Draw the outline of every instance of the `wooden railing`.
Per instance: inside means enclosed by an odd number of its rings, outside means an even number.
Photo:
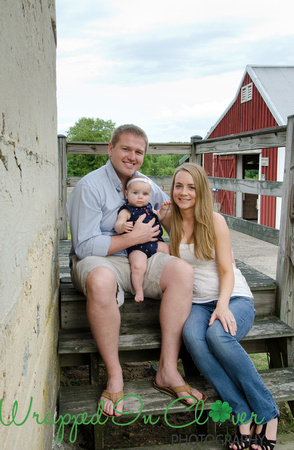
[[[211,153],[217,154],[224,153],[239,153],[268,148],[285,147],[285,169],[283,182],[261,181],[255,180],[229,179],[209,177],[211,187],[235,192],[282,197],[281,223],[280,231],[230,216],[226,216],[229,227],[279,245],[277,267],[278,303],[278,310],[277,314],[284,321],[290,325],[294,325],[293,309],[294,299],[293,287],[294,281],[293,265],[294,261],[294,234],[293,230],[294,218],[294,192],[293,188],[294,178],[294,136],[293,132],[294,116],[290,116],[286,126],[279,127],[213,139],[203,140],[198,136],[191,137],[191,143],[177,144],[150,143],[148,154],[178,154],[187,155],[188,160],[202,164],[202,154]],[[76,178],[67,178],[66,168],[67,154],[108,154],[108,147],[107,143],[67,142],[65,136],[58,136],[58,143],[60,163],[59,192],[60,214],[60,238],[66,240],[68,236],[66,214],[67,187],[73,187],[79,179]],[[171,183],[169,176],[155,180],[159,186],[166,186]]]
[[[67,142],[65,136],[58,136],[58,145],[60,166],[59,181],[59,195],[60,239],[67,239],[68,233],[66,214],[67,189],[75,186],[75,184],[81,179],[78,177],[67,177],[67,154],[84,154],[91,155],[108,154],[108,143],[82,142]],[[179,144],[173,143],[150,143],[148,149],[148,154],[155,155],[191,155],[192,149],[192,143],[183,143]],[[171,177],[151,177],[160,187],[169,186],[171,183]]]

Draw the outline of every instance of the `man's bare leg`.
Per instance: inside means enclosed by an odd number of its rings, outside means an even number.
[[[131,267],[131,276],[133,287],[135,291],[135,301],[140,302],[144,300],[143,286],[144,278],[147,266],[147,255],[143,252],[139,250],[134,250],[129,255],[129,260]]]
[[[87,293],[87,315],[91,330],[100,354],[106,366],[108,381],[105,389],[111,393],[120,392],[123,388],[123,377],[118,355],[118,347],[120,323],[120,314],[116,299],[117,283],[114,273],[109,269],[105,267],[100,267],[91,271],[88,276],[86,281]],[[101,397],[104,401],[104,412],[110,415],[116,414],[113,410],[113,403],[108,399]],[[123,401],[120,401],[117,406],[117,411],[122,412],[123,408]]]
[[[193,268],[187,263],[179,259],[173,258],[165,266],[161,278],[161,288],[164,293],[161,302],[160,315],[160,319],[162,340],[161,353],[158,370],[156,377],[156,383],[162,387],[174,387],[184,385],[185,382],[177,369],[178,357],[182,340],[182,332],[183,326],[190,313],[192,304],[192,292],[194,276]],[[200,400],[203,396],[198,390],[192,389],[193,396]],[[187,392],[178,393],[179,397],[187,395]],[[193,404],[193,400],[186,399],[189,403]]]

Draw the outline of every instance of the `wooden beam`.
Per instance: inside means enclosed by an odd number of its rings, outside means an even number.
[[[108,143],[79,142],[67,142],[67,154],[89,154],[93,155],[98,154],[108,154]],[[185,155],[187,154],[191,154],[191,143],[180,143],[182,144],[174,143],[149,143],[148,154],[154,154],[158,155],[163,154],[181,154]]]
[[[66,137],[61,135],[58,138],[58,147],[59,169],[59,174],[58,172],[59,178],[59,239],[68,239],[67,218],[66,206],[67,198],[67,167],[66,144]]]
[[[187,154],[191,154],[191,144],[189,143],[181,143],[183,144],[175,143],[149,143],[148,154],[164,155],[171,154],[179,155],[181,154],[185,155]]]
[[[81,177],[68,177],[67,180],[67,187],[73,187],[83,178]]]
[[[280,235],[277,263],[277,305],[278,309],[277,313],[282,320],[293,327],[294,323],[294,316],[293,312],[294,306],[294,269],[291,258],[292,244],[292,237],[294,234],[294,191],[293,187],[294,183],[294,115],[288,118],[287,133],[287,139],[285,159],[285,165],[283,187],[282,203],[281,216]]]
[[[168,191],[171,185],[172,177],[170,176],[150,176],[150,180],[151,178],[158,186],[162,188],[164,187],[168,189]],[[73,187],[83,178],[81,177],[68,177],[67,180],[67,187]]]
[[[286,134],[287,126],[279,127],[269,129],[261,130],[235,135],[228,136],[200,141],[195,143],[196,147],[196,154],[209,153],[233,153],[254,150],[259,150],[265,148],[269,148],[286,147]]]
[[[278,246],[279,240],[279,236],[280,232],[279,230],[249,221],[224,214],[222,214],[226,220],[228,227],[233,230],[246,234],[250,236],[273,244]]]
[[[211,187],[223,190],[245,193],[271,196],[282,197],[282,189],[283,183],[281,182],[270,181],[252,180],[237,179],[214,177],[208,177]]]
[[[98,154],[108,154],[108,143],[103,143],[83,142],[68,142],[67,145],[67,153],[70,154],[89,154],[93,155]]]

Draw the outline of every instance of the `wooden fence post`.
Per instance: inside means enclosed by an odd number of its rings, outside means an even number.
[[[66,137],[62,135],[58,135],[58,142],[59,164],[59,239],[68,239],[67,215],[66,211],[67,193],[67,164],[66,141]]]
[[[277,315],[285,322],[292,327],[294,326],[294,316],[293,312],[294,302],[294,294],[293,290],[294,286],[293,248],[294,224],[294,137],[294,116],[290,116],[288,119],[286,141],[285,163],[283,187],[280,232],[277,265],[277,274],[276,278],[277,282]]]
[[[198,135],[197,135],[190,137],[191,143],[191,152],[190,161],[199,164],[197,165],[201,165],[201,154],[197,154],[196,146],[198,142],[202,140],[202,137]]]

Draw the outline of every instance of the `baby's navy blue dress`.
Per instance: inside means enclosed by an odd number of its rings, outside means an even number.
[[[158,236],[157,235],[158,240],[163,241],[162,237],[163,231],[157,216],[153,211],[152,206],[149,202],[145,207],[138,207],[132,206],[126,203],[119,209],[118,213],[123,209],[128,209],[132,215],[128,221],[135,223],[142,214],[147,214],[142,223],[148,223],[151,219],[155,217],[155,222],[153,226],[158,225],[160,226],[160,232]],[[139,250],[143,252],[147,255],[147,258],[151,257],[155,253],[157,252],[158,242],[154,241],[155,242],[149,242],[132,246],[126,249],[128,254],[135,250]]]

